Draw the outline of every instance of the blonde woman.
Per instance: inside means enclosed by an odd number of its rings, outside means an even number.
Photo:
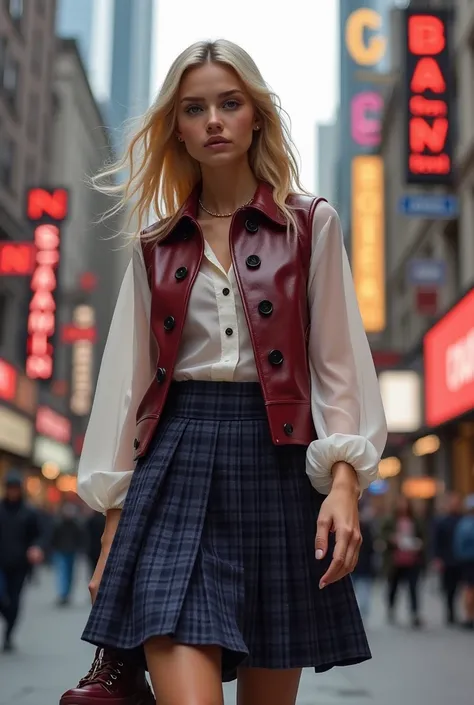
[[[114,691],[124,668],[148,668],[158,705],[223,705],[222,682],[238,678],[238,705],[294,705],[302,667],[312,667],[318,672],[371,658],[349,576],[357,561],[360,543],[358,497],[374,478],[386,438],[385,420],[370,352],[358,311],[338,218],[330,204],[302,193],[289,135],[277,103],[251,58],[237,46],[224,40],[196,43],[178,56],[128,153],[130,176],[117,207],[132,201],[142,222],[153,208],[159,221],[141,231],[120,293],[103,361],[79,470],[79,492],[90,506],[107,514],[102,553],[90,587],[98,592],[83,638],[107,651],[97,660],[83,692],[87,701],[87,683],[108,683],[102,702],[139,703],[147,700],[139,669],[137,690]]]

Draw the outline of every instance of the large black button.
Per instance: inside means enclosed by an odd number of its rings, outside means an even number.
[[[188,269],[184,266],[178,268],[175,273],[175,279],[179,281],[185,279],[188,273]]]
[[[136,438],[135,437],[133,444],[135,450],[138,449],[139,445],[140,444],[138,439]]]
[[[160,367],[157,369],[156,376],[159,383],[163,383],[166,377],[166,369],[161,367]]]
[[[294,431],[292,424],[288,423],[285,423],[283,427],[284,432],[287,436],[291,436],[293,433],[293,429]]]
[[[229,328],[226,329],[225,332],[227,336],[232,336],[233,334],[233,329],[229,327]]]
[[[280,350],[271,350],[268,356],[269,361],[271,364],[276,366],[282,364],[284,357]]]
[[[175,325],[175,320],[173,316],[169,316],[165,319],[164,324],[164,328],[166,331],[170,331],[174,329]]]
[[[222,290],[222,292],[224,296],[228,296],[230,293],[230,289],[226,287]]]
[[[251,255],[246,259],[246,263],[249,268],[257,268],[261,265],[261,260],[259,256],[257,255]]]
[[[273,306],[270,300],[264,300],[259,303],[259,304],[258,308],[259,312],[262,316],[268,316],[272,314],[273,310]]]
[[[251,220],[246,220],[245,225],[246,230],[251,234],[255,234],[257,232],[259,228],[258,224]]]

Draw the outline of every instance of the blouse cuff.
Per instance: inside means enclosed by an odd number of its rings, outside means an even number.
[[[110,509],[122,509],[129,488],[133,473],[132,469],[131,471],[96,471],[78,480],[77,494],[94,510],[103,513]]]
[[[343,461],[351,465],[357,473],[361,492],[367,488],[370,484],[378,478],[378,465],[380,461],[379,455],[373,444],[367,439],[361,436],[340,434],[335,433],[325,439],[313,441],[308,448],[306,458],[306,472],[313,487],[322,494],[328,494],[331,490],[333,479],[330,471],[335,463]]]

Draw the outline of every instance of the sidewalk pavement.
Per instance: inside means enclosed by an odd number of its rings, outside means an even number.
[[[373,612],[367,629],[374,659],[359,666],[337,669],[317,676],[310,670],[304,672],[297,705],[416,705],[474,705],[473,659],[474,647],[474,634],[445,628],[442,624],[441,610],[438,599],[430,585],[425,587],[423,599],[426,628],[416,632],[409,630],[405,599],[400,599],[400,627],[387,627],[384,622],[383,593],[379,587],[373,595]],[[85,574],[82,568],[76,588],[73,607],[56,608],[53,577],[48,569],[41,571],[38,583],[28,586],[21,625],[17,635],[18,653],[0,655],[0,705],[57,705],[61,693],[75,684],[88,669],[93,653],[92,647],[80,641],[80,634],[88,614],[89,606]],[[235,684],[225,684],[226,705],[235,703]]]

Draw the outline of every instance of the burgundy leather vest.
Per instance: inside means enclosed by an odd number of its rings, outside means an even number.
[[[303,196],[291,196],[287,203],[299,207],[295,214],[298,224],[298,234],[287,234],[285,220],[273,199],[271,185],[261,182],[252,203],[237,210],[231,220],[230,239],[232,261],[251,337],[258,374],[267,411],[272,440],[276,444],[309,444],[315,437],[310,404],[310,382],[307,349],[309,318],[307,299],[307,285],[311,252],[311,228],[313,211],[320,199]],[[199,191],[197,186],[183,206],[173,227],[159,243],[143,242],[142,247],[152,295],[151,328],[159,347],[159,359],[156,374],[138,409],[135,445],[135,460],[145,454],[158,425],[172,380],[191,291],[200,267],[204,250],[203,236],[196,219]],[[146,229],[144,233],[152,232],[156,224]]]

